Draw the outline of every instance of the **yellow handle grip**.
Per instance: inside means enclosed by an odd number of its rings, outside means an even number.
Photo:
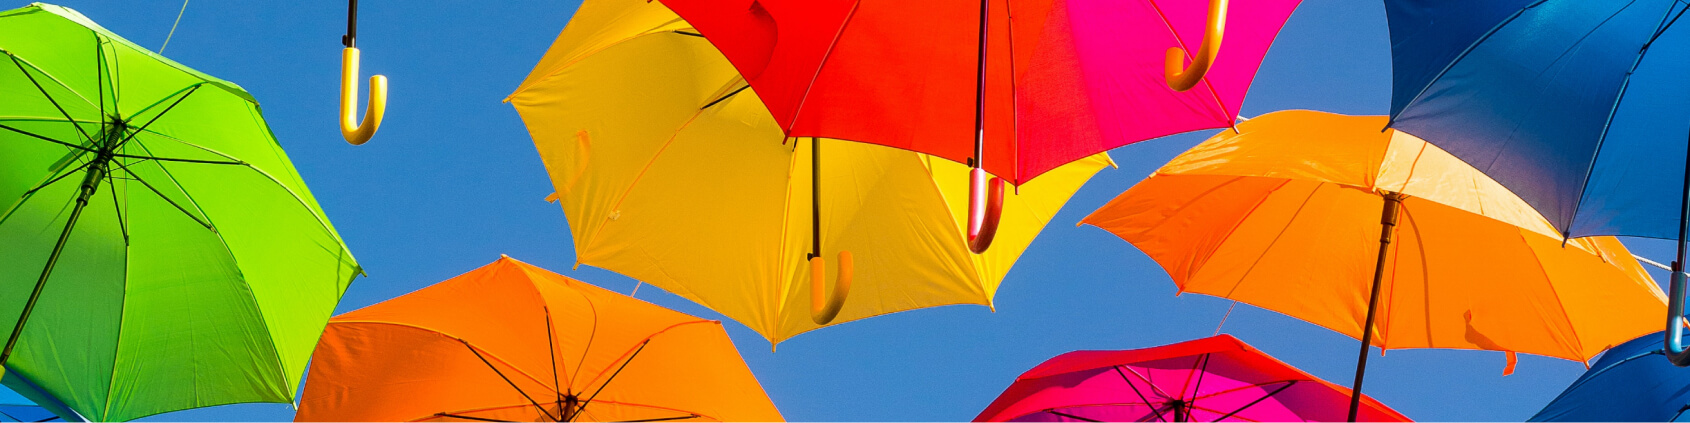
[[[851,253],[847,251],[840,251],[839,256],[838,280],[831,295],[826,295],[826,268],[825,259],[820,256],[810,258],[811,272],[811,315],[813,322],[819,325],[825,325],[833,321],[839,313],[850,290],[853,277],[853,261]]]
[[[360,58],[358,49],[349,47],[343,50],[343,61],[341,77],[340,120],[340,129],[346,141],[354,145],[362,145],[370,139],[379,127],[384,116],[387,96],[387,79],[381,75],[375,75],[370,78],[370,97],[362,122],[357,120],[356,111],[359,68]]]
[[[1199,50],[1193,58],[1189,70],[1184,66],[1186,51],[1178,47],[1173,47],[1167,50],[1165,71],[1168,84],[1175,91],[1186,91],[1195,86],[1203,77],[1209,69],[1218,53],[1223,37],[1227,12],[1228,0],[1211,0],[1207,23],[1206,33]]]

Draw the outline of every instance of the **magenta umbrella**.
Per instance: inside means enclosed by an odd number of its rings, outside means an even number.
[[[1075,351],[1057,356],[1024,373],[973,420],[980,421],[1059,422],[1133,421],[1141,422],[1232,421],[1344,421],[1347,416],[1351,391],[1315,377],[1266,355],[1232,336],[1222,335],[1157,347],[1122,351]],[[1408,421],[1412,420],[1364,395],[1358,421]]]

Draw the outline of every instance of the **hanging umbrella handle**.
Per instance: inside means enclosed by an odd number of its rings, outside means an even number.
[[[344,47],[341,77],[340,104],[340,128],[344,139],[352,145],[362,145],[370,139],[379,127],[384,117],[387,95],[387,79],[382,75],[373,75],[370,79],[370,97],[362,122],[357,119],[356,113],[360,52],[355,46],[356,32],[357,0],[349,1],[347,34],[342,38]]]
[[[850,251],[840,251],[839,256],[839,265],[837,282],[831,295],[826,294],[826,267],[825,258],[818,255],[811,256],[809,260],[811,267],[811,313],[812,321],[819,325],[825,325],[833,321],[839,313],[850,290],[854,272],[853,259]]]
[[[1210,5],[1205,36],[1197,53],[1193,58],[1189,70],[1184,65],[1187,53],[1182,47],[1172,47],[1167,50],[1165,72],[1168,85],[1176,91],[1186,91],[1195,86],[1204,76],[1209,69],[1218,53],[1223,38],[1228,4],[1228,0],[1210,0]]]
[[[1672,363],[1680,368],[1690,366],[1690,352],[1682,343],[1685,325],[1683,315],[1685,310],[1686,282],[1690,275],[1685,272],[1682,262],[1674,261],[1669,287],[1668,315],[1667,328],[1665,332],[1665,354]]]
[[[984,254],[995,238],[1001,216],[1004,191],[1003,179],[988,175],[982,168],[972,168],[969,203],[968,240],[970,250],[976,254]]]

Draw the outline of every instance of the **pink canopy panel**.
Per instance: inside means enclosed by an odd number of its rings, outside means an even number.
[[[1315,377],[1279,361],[1228,335],[1217,336],[1147,349],[1116,351],[1075,351],[1052,358],[1023,374],[977,417],[975,421],[1065,422],[1088,421],[1344,421],[1347,417],[1350,390]],[[1357,421],[1410,421],[1407,417],[1370,398],[1364,397]]]

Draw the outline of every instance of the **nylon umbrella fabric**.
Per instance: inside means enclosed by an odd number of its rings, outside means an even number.
[[[1342,421],[1349,401],[1349,390],[1313,376],[1280,361],[1231,336],[1223,335],[1143,349],[1117,351],[1074,351],[1057,356],[1025,372],[973,420],[978,421],[1051,422],[1108,421]],[[1412,421],[1405,416],[1371,398],[1364,398],[1361,421]]]
[[[1477,2],[1441,0],[1386,0],[1391,32],[1393,61],[1392,128],[1412,133],[1477,167],[1540,211],[1564,236],[1619,235],[1672,239],[1677,237],[1680,193],[1684,179],[1686,138],[1690,136],[1690,84],[1682,75],[1690,66],[1690,27],[1684,19],[1685,3],[1671,0],[1644,0],[1621,2],[1569,0],[1516,0]]]
[[[269,130],[257,103],[240,86],[202,74],[136,46],[65,7],[36,4],[0,14],[0,155],[0,332],[8,340],[43,274],[49,275],[12,351],[0,382],[58,413],[102,421],[120,421],[181,409],[244,402],[292,402],[312,347],[346,286],[361,271]]]
[[[1263,56],[1298,0],[1241,0],[1232,2],[1225,23],[1226,36],[1212,66],[1197,88],[1182,92],[1171,91],[1164,77],[1166,50],[1177,46],[1193,52],[1204,40],[1208,1],[1022,0],[859,1],[855,0],[662,0],[722,51],[757,92],[788,137],[827,137],[908,149],[964,163],[975,156],[977,101],[984,103],[984,169],[1019,186],[1060,165],[1127,144],[1170,134],[1231,126]],[[987,8],[984,77],[980,70],[982,6]]]
[[[30,405],[0,404],[0,421],[23,422],[42,422],[60,420],[55,414],[39,406]]]
[[[1610,347],[1656,330],[1666,297],[1620,242],[1610,236],[1563,240],[1555,229],[1525,202],[1462,161],[1402,131],[1381,131],[1384,116],[1346,116],[1306,110],[1269,113],[1239,125],[1239,133],[1225,131],[1184,153],[1082,221],[1112,232],[1160,263],[1182,291],[1228,298],[1285,314],[1357,338],[1362,338],[1380,241],[1383,192],[1402,193],[1401,218],[1386,258],[1371,345],[1384,349],[1431,348],[1491,350],[1534,354],[1584,362]]]
[[[1685,411],[1690,409],[1690,370],[1679,368],[1662,359],[1663,349],[1660,341],[1663,333],[1657,332],[1617,346],[1607,352],[1565,390],[1528,421],[1638,421],[1661,422],[1686,420]]]
[[[714,47],[660,2],[594,1],[586,1],[525,83],[510,98],[534,138],[569,223],[578,263],[614,271],[693,300],[740,322],[775,343],[821,326],[811,319],[811,269],[805,258],[814,243],[812,159],[820,156],[820,251],[830,259],[844,250],[854,254],[856,279],[833,324],[906,310],[952,304],[991,304],[999,284],[1023,251],[1075,191],[1110,161],[1102,154],[1060,168],[1006,196],[996,246],[984,254],[971,254],[964,235],[967,194],[965,166],[942,159],[880,146],[829,139],[786,139],[755,91]],[[839,266],[830,260],[826,276],[832,279]]]
[[[308,421],[783,421],[781,416],[748,369],[719,322],[690,316],[622,295],[506,257],[478,269],[399,297],[332,318],[318,347],[296,420]]]

